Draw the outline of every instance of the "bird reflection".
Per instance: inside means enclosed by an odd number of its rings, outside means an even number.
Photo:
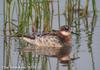
[[[61,63],[65,64],[66,63],[71,60],[70,55],[71,51],[71,47],[64,47],[60,48],[54,47],[56,48],[52,47],[54,48],[50,47],[40,47],[42,48],[38,47],[40,48],[36,47],[30,46],[32,47],[26,47],[21,50],[24,52],[32,52],[33,56],[34,54],[41,55],[49,57],[53,57],[57,58],[60,62]]]

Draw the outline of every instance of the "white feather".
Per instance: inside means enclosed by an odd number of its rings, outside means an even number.
[[[65,36],[69,36],[70,34],[70,32],[62,31],[61,30],[61,34]]]
[[[22,39],[32,44],[34,40],[26,37],[20,37],[20,39]]]

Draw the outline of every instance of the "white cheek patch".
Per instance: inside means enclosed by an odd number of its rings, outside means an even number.
[[[70,34],[70,32],[62,31],[61,30],[61,34],[65,36],[69,36]]]

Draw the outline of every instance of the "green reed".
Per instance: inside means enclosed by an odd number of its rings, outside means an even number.
[[[59,0],[58,1],[58,23],[60,28],[60,10],[59,6],[60,6]]]
[[[96,15],[96,4],[95,0],[92,0],[92,6],[94,15]]]
[[[94,29],[95,26],[93,25],[96,24],[96,17],[94,15],[92,18],[91,25],[87,25],[85,26],[86,30],[85,33],[86,31],[87,39],[87,43],[88,51],[90,55],[92,63],[92,67],[94,67],[91,69],[95,70],[95,65],[93,52],[92,44],[93,42],[92,43],[93,39],[92,41]],[[86,23],[88,23],[88,20],[86,20]]]
[[[43,9],[43,17],[44,25],[44,29],[43,27],[44,32],[50,31],[51,30],[50,27],[50,12],[49,3],[50,5],[49,1],[43,0],[43,5],[42,3]]]
[[[76,43],[78,44],[77,46],[77,50],[79,50],[80,46],[80,44],[81,26],[80,20],[83,20],[84,16],[86,18],[85,20],[87,20],[88,11],[88,4],[89,0],[85,0],[85,3],[82,9],[80,4],[81,0],[65,0],[65,4],[64,13],[61,13],[60,6],[61,5],[60,2],[62,0],[56,0],[58,1],[52,0],[19,0],[4,0],[4,48],[3,53],[4,57],[3,64],[4,65],[9,67],[11,63],[11,53],[12,45],[11,47],[12,42],[10,36],[8,39],[7,37],[8,33],[9,35],[20,34],[29,34],[30,32],[30,27],[33,32],[49,32],[51,31],[54,24],[53,22],[54,18],[53,17],[55,16],[54,11],[55,13],[54,4],[52,3],[57,3],[57,9],[58,7],[57,14],[59,15],[55,15],[58,17],[58,23],[56,23],[58,26],[59,28],[61,25],[61,15],[65,16],[65,22],[67,23],[63,23],[71,27],[74,32],[80,35],[76,35]],[[48,61],[47,63],[47,57],[44,57],[38,56],[38,58],[34,55],[33,57],[32,53],[25,54],[24,52],[20,52],[19,50],[19,55],[21,56],[21,60],[22,60],[24,65],[28,70],[28,66],[32,66],[35,67],[36,65],[36,70],[38,69],[39,62],[41,62],[42,70],[47,70]],[[89,52],[91,55],[92,60],[93,64],[93,68],[94,66],[95,68],[94,63],[92,48],[91,44],[92,42],[92,34],[91,32],[91,36],[88,34],[90,27],[89,26],[90,23],[89,23],[86,21],[86,23],[84,23],[84,27],[88,32],[86,32],[87,37],[88,41],[87,45],[88,45]],[[92,0],[92,6],[94,15],[96,15],[96,9],[95,0]],[[16,8],[16,14],[17,18],[15,19],[17,22],[12,21],[14,13],[14,8],[12,11],[12,7],[15,8]],[[22,48],[28,45],[28,44],[22,41],[19,41],[20,45],[20,48]],[[95,25],[96,25],[95,21],[92,21],[91,24],[91,30],[94,30]],[[68,66],[68,70],[71,70],[71,63],[69,63]],[[57,68],[57,70],[59,70],[59,62]],[[13,34],[12,28],[13,30],[13,27],[15,32]],[[16,28],[14,28],[14,25],[16,25]],[[6,29],[8,28],[9,30]],[[17,33],[16,31],[17,28]],[[51,8],[50,6],[51,4]],[[37,59],[39,60],[36,60]]]
[[[11,33],[11,3],[12,1],[11,0],[8,0],[8,1],[4,1],[4,10],[3,11],[4,11],[4,48],[3,48],[4,50],[3,50],[3,56],[5,56],[3,57],[3,65],[8,67],[9,69],[11,68],[9,67],[11,62],[11,38],[10,37],[9,38],[7,38],[7,32],[9,32],[9,35],[13,34]],[[7,27],[7,25],[9,26]],[[8,28],[8,29],[7,29]]]
[[[55,0],[51,0],[51,29],[53,25],[53,20],[54,12],[54,8],[53,1]]]
[[[47,70],[47,57],[43,56],[42,61],[42,68],[40,69],[44,70]]]

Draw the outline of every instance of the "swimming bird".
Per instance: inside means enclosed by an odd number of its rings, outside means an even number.
[[[43,49],[43,47],[45,52],[46,50],[45,49],[48,49],[48,53],[46,52],[47,53],[43,55],[54,56],[56,56],[58,59],[59,60],[62,62],[65,62],[71,60],[70,56],[71,50],[71,41],[72,39],[71,34],[71,30],[69,26],[65,25],[64,25],[62,26],[61,26],[58,30],[50,32],[46,33],[48,32],[45,33],[44,31],[42,34],[38,34],[34,33],[33,34],[32,36],[26,35],[20,35],[20,34],[16,36],[19,38],[33,45],[32,47],[28,47],[28,50],[35,51],[37,51],[39,49],[41,53],[44,52],[40,49]],[[58,51],[55,51],[55,49],[58,49]],[[52,48],[54,50],[49,50]],[[49,52],[50,55],[48,55]],[[32,50],[33,48],[34,50]],[[35,49],[34,48],[35,46]]]
[[[37,46],[41,47],[39,46],[44,47],[52,47],[57,48],[66,47],[71,45],[71,30],[69,26],[65,25],[64,25],[60,27],[59,30],[52,32],[44,33],[36,35],[38,34],[35,35],[34,33],[33,36],[22,35],[18,35],[19,38],[22,39],[35,46]]]

